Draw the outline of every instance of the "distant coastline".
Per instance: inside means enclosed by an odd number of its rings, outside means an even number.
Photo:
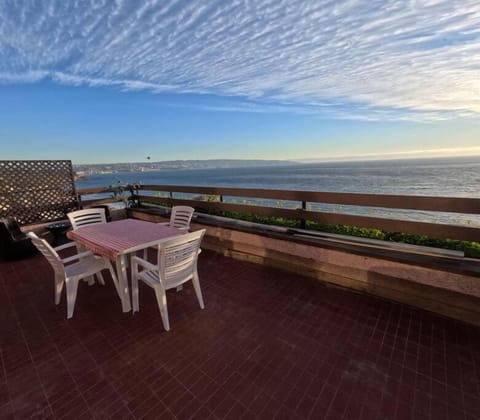
[[[170,161],[119,163],[89,164],[73,164],[73,168],[75,173],[75,180],[85,179],[89,176],[103,174],[112,174],[128,172],[133,172],[137,173],[158,171],[165,170],[179,170],[202,169],[218,169],[279,166],[298,165],[298,162],[287,160],[271,160],[249,159],[208,159],[206,160],[176,160]]]
[[[254,168],[271,167],[306,166],[310,165],[353,164],[390,162],[451,161],[456,161],[464,159],[480,159],[480,155],[469,155],[467,156],[436,156],[422,157],[410,156],[406,157],[372,158],[344,159],[340,158],[318,159],[280,160],[244,159],[217,159],[195,160],[180,160],[149,162],[113,163],[85,164],[73,164],[75,181],[87,179],[88,177],[96,175],[109,175],[123,173],[137,173],[179,170]]]

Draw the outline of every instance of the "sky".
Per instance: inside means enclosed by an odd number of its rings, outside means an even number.
[[[442,156],[447,155],[480,155],[480,3],[476,0],[358,0],[310,1],[276,0],[189,1],[161,0],[21,1],[3,0],[0,4],[0,159],[70,159],[75,163],[128,162],[185,159],[275,159],[308,160],[330,158]]]

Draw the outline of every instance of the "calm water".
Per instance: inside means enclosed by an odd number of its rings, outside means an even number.
[[[345,162],[306,164],[292,166],[225,169],[179,170],[167,170],[150,172],[105,174],[92,176],[87,179],[78,181],[77,187],[82,188],[113,185],[119,183],[128,183],[215,186],[319,191],[414,195],[469,197],[480,198],[480,156],[474,157],[423,159],[358,162]],[[423,220],[480,226],[480,216],[462,215],[413,211],[394,211],[383,209],[369,209],[352,206],[312,205],[312,209],[358,214],[414,220]],[[297,207],[298,203],[282,202],[281,205],[287,207]]]

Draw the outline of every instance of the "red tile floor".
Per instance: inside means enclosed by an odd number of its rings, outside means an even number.
[[[204,250],[200,257],[199,268],[206,309],[200,310],[190,284],[182,292],[168,291],[171,332],[163,330],[153,291],[145,287],[140,288],[140,314],[123,314],[111,282],[106,286],[81,284],[73,320],[66,320],[65,295],[59,307],[54,306],[52,273],[47,263],[40,255],[16,263],[0,263],[0,419],[57,418],[205,419],[209,418],[314,419],[480,419],[480,329],[403,305],[326,286],[313,280],[252,264],[236,261]]]

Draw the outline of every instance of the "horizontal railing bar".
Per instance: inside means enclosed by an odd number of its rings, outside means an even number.
[[[86,200],[82,200],[81,203],[82,207],[88,207],[93,205],[102,204],[119,202],[115,200],[112,200],[112,198],[105,198],[103,199],[98,199]]]
[[[191,205],[196,208],[225,211],[256,214],[271,217],[282,217],[292,219],[313,221],[321,224],[330,225],[342,225],[377,229],[390,232],[398,232],[422,235],[438,238],[446,238],[470,241],[478,241],[480,237],[480,228],[475,228],[460,226],[380,218],[376,217],[331,213],[298,209],[289,209],[220,202],[211,202],[198,200],[176,199],[165,197],[154,197],[145,195],[141,195],[137,197],[144,203],[179,205]]]
[[[109,187],[96,187],[94,188],[89,188],[77,189],[76,192],[79,195],[100,194],[98,193],[113,193]]]
[[[388,195],[378,194],[344,193],[284,190],[237,188],[163,185],[142,185],[138,188],[142,190],[188,193],[228,196],[238,196],[248,198],[273,199],[344,205],[415,210],[475,214],[480,214],[480,198],[445,197],[425,196]]]

